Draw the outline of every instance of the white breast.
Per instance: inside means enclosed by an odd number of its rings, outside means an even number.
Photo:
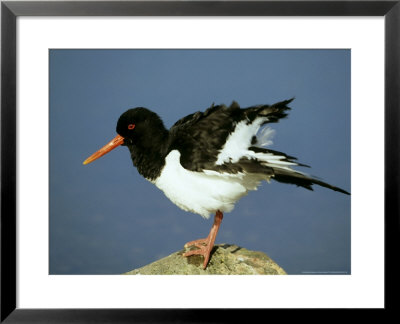
[[[176,150],[172,150],[166,158],[166,163],[159,177],[153,183],[164,192],[167,197],[178,206],[184,210],[198,214],[203,217],[208,218],[218,210],[225,212],[229,212],[234,208],[234,204],[237,200],[246,195],[249,190],[255,190],[259,184],[261,180],[260,176],[241,174],[222,174],[214,171],[196,172],[185,170],[180,163],[180,153]]]

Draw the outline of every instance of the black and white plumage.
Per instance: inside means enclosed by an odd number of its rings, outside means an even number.
[[[243,109],[234,101],[230,106],[220,105],[212,106],[203,112],[197,112],[180,119],[168,131],[157,114],[143,107],[131,109],[122,114],[118,121],[116,130],[119,135],[108,144],[86,160],[84,164],[91,162],[119,145],[128,146],[133,163],[141,175],[161,189],[170,200],[184,210],[209,218],[210,214],[216,214],[213,228],[208,238],[190,242],[202,249],[202,244],[209,245],[207,251],[200,253],[205,256],[204,269],[207,264],[210,252],[224,212],[230,212],[238,200],[252,190],[256,190],[263,180],[268,182],[272,180],[295,185],[311,190],[314,184],[347,194],[347,191],[331,185],[293,168],[306,165],[298,163],[295,158],[284,153],[266,148],[271,142],[273,131],[267,124],[274,123],[287,116],[292,98],[272,105],[258,105]],[[197,254],[192,252],[185,255]]]
[[[228,212],[232,210],[236,201],[251,191],[257,188],[262,180],[272,180],[296,185],[311,190],[314,184],[347,194],[347,192],[292,168],[296,166],[306,166],[297,162],[295,157],[264,147],[269,144],[273,131],[266,124],[275,123],[288,115],[290,99],[271,105],[260,105],[242,109],[235,101],[228,107],[224,105],[213,105],[203,112],[197,112],[180,119],[168,131],[159,116],[146,108],[137,108],[131,109],[122,114],[117,124],[117,133],[125,139],[123,144],[129,148],[132,160],[139,173],[162,190],[169,199],[181,208],[207,218],[217,210]],[[133,129],[128,129],[131,124],[135,125]]]

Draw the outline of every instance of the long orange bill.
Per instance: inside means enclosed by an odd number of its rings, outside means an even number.
[[[104,146],[85,160],[83,163],[84,165],[88,164],[101,157],[120,145],[123,144],[124,140],[124,138],[122,136],[118,135],[117,136]]]

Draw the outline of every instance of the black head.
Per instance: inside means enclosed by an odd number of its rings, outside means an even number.
[[[163,122],[157,114],[143,107],[131,109],[121,115],[118,121],[116,129],[118,135],[108,143],[84,161],[84,165],[90,163],[109,152],[120,145],[128,146],[131,151],[133,159],[136,153],[145,153],[159,151],[163,149],[168,138],[168,132],[165,128]]]
[[[165,132],[165,128],[163,123],[159,116],[155,113],[146,108],[140,107],[137,108],[129,109],[120,116],[116,128],[116,132],[125,139],[124,144],[128,145],[139,140],[143,140],[145,136],[146,137],[152,137],[151,134],[160,133]]]
[[[127,146],[130,151],[133,163],[144,177],[148,179],[155,179],[159,174],[164,164],[164,159],[167,147],[168,139],[168,132],[159,116],[155,113],[143,107],[139,107],[127,111],[120,116],[117,125],[116,130],[120,137],[124,139],[122,145]]]

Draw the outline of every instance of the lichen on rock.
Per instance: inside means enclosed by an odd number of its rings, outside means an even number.
[[[183,257],[183,254],[192,248],[184,249],[143,267],[124,273],[127,275],[210,275],[214,274],[227,275],[276,275],[287,274],[283,269],[263,252],[251,251],[236,245],[222,244],[214,246],[210,260],[206,269],[202,269],[203,257],[199,255],[195,255],[188,257]]]

